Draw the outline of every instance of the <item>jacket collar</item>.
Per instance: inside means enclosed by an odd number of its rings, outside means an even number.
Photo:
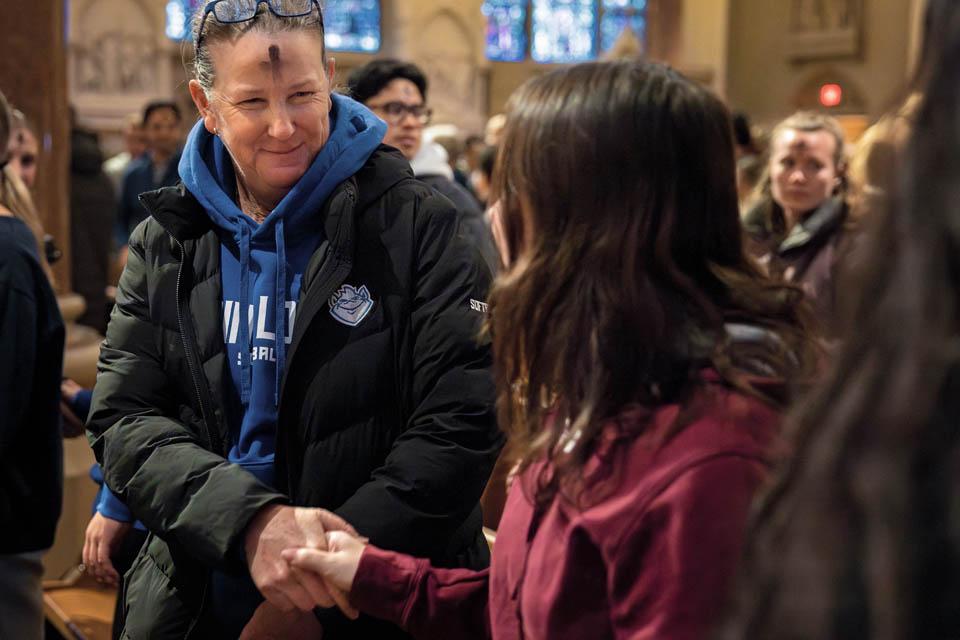
[[[840,198],[831,198],[822,205],[805,219],[794,226],[792,230],[780,244],[777,252],[782,255],[795,250],[801,249],[812,244],[819,244],[818,241],[832,235],[834,231],[843,224],[847,216],[847,208],[845,202]]]
[[[139,196],[140,202],[157,221],[166,230],[177,240],[182,242],[187,240],[196,239],[213,229],[212,223],[200,204],[181,182],[175,186],[162,188],[144,193]]]
[[[379,198],[398,183],[415,177],[408,161],[397,149],[381,144],[374,152],[364,167],[355,175],[358,185],[358,210],[362,210]]]
[[[176,239],[181,242],[196,239],[215,229],[212,223],[201,205],[181,182],[173,187],[167,187],[141,194],[139,200],[152,216]],[[344,190],[353,190],[356,201],[356,209],[361,210],[379,198],[391,188],[403,180],[415,178],[407,160],[396,150],[381,144],[362,169],[352,178],[340,184],[327,201],[327,206],[339,200],[336,196]],[[331,229],[327,228],[328,238],[335,238]],[[340,223],[328,219],[326,226]]]

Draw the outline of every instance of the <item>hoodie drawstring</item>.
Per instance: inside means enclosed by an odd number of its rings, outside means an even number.
[[[241,359],[241,402],[245,405],[249,404],[252,382],[252,355],[251,334],[255,313],[249,301],[249,290],[251,243],[251,232],[248,224],[240,224],[238,241],[240,256],[240,310],[247,309],[247,320],[240,322]],[[281,381],[285,369],[286,351],[287,316],[286,304],[287,292],[287,270],[284,222],[282,217],[275,222],[275,237],[277,256],[277,264],[275,288],[275,330],[274,334],[276,363],[275,387],[274,396],[275,404],[279,407]]]
[[[245,406],[249,403],[251,391],[252,362],[250,333],[253,320],[253,310],[249,302],[249,282],[251,233],[248,224],[240,223],[239,228],[239,236],[238,240],[240,256],[240,272],[239,313],[248,315],[245,319],[241,314],[240,329],[241,356],[240,369],[241,402]]]
[[[283,218],[278,218],[275,224],[275,238],[277,254],[275,309],[275,344],[276,366],[275,393],[275,404],[279,407],[281,383],[285,367],[286,349],[286,316],[287,281],[286,272],[287,264]]]

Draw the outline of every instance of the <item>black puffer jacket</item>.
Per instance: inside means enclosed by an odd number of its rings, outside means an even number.
[[[490,274],[477,252],[457,235],[457,217],[449,201],[415,181],[404,159],[382,147],[356,175],[338,187],[324,205],[325,238],[307,266],[281,392],[276,460],[279,494],[225,459],[229,445],[223,398],[230,383],[222,330],[219,240],[200,204],[180,186],[146,194],[142,199],[153,215],[132,234],[128,260],[101,355],[89,426],[90,437],[107,482],[152,533],[127,579],[127,635],[131,638],[206,637],[196,622],[201,616],[210,567],[244,572],[243,529],[263,505],[280,500],[335,510],[378,546],[431,558],[442,566],[477,566],[489,561],[481,535],[478,501],[502,442],[494,424],[489,344],[478,339],[483,317],[475,310],[490,285]],[[366,283],[376,305],[362,324],[351,328],[332,319],[328,299],[343,283]],[[330,612],[324,615],[325,639],[406,637],[369,619],[352,625]]]
[[[492,233],[484,217],[484,213],[478,203],[469,192],[457,183],[442,175],[418,175],[418,179],[427,184],[453,202],[461,216],[461,223],[464,235],[470,244],[476,247],[491,270],[495,273],[500,269],[500,259],[493,238]]]

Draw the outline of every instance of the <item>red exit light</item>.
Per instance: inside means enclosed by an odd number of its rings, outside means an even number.
[[[820,89],[820,103],[826,107],[837,107],[842,101],[842,87],[837,84],[825,84]]]

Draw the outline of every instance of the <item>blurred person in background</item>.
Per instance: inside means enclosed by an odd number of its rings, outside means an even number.
[[[811,301],[822,332],[829,337],[837,333],[836,318],[838,284],[855,238],[847,200],[845,140],[839,124],[833,117],[811,112],[798,112],[778,124],[772,131],[767,168],[753,205],[743,218],[751,252],[762,261],[772,276],[801,286]]]
[[[503,133],[506,123],[506,114],[496,114],[489,118],[485,126],[484,141],[488,147],[496,147],[500,145]]]
[[[29,142],[37,139],[30,133],[26,118],[22,112],[10,106],[8,114],[10,125],[7,141],[0,149],[0,154],[5,150],[7,159],[5,169],[18,180],[6,183],[5,195],[13,215],[25,223],[35,238],[41,266],[51,285],[56,287],[51,265],[62,256],[50,236],[46,234],[27,184],[25,180],[35,181],[37,173],[36,145]],[[13,200],[13,206],[9,204]]]
[[[487,147],[482,136],[476,135],[469,135],[464,142],[464,150],[461,160],[462,170],[468,175],[478,168],[480,159],[482,153]]]
[[[144,109],[142,123],[147,149],[146,153],[131,162],[123,178],[115,224],[115,241],[118,248],[125,248],[130,234],[137,225],[147,217],[148,213],[139,200],[140,194],[176,184],[179,180],[177,168],[181,156],[182,138],[182,119],[179,107],[172,101],[150,102]]]
[[[458,185],[469,192],[471,191],[469,185],[469,176],[461,168],[463,163],[462,160],[465,150],[464,144],[458,136],[452,135],[438,135],[433,138],[433,142],[444,148],[448,157],[448,163],[453,173],[453,179]]]
[[[91,327],[103,334],[106,329],[108,313],[106,291],[109,281],[115,196],[111,182],[103,170],[103,156],[96,134],[84,129],[78,125],[74,116],[71,129],[70,188],[71,274],[74,291],[85,298],[86,309],[76,322]]]
[[[13,132],[10,137],[9,145],[9,167],[19,175],[23,183],[28,189],[32,189],[36,183],[39,155],[39,143],[33,128],[23,112],[18,109],[12,109]]]
[[[477,249],[494,273],[499,265],[499,259],[481,209],[470,192],[455,182],[445,149],[437,144],[424,142],[423,133],[432,116],[432,111],[427,104],[428,80],[421,70],[414,64],[394,59],[377,59],[353,70],[346,81],[349,95],[369,108],[387,123],[388,130],[383,143],[396,147],[410,163],[416,177],[452,201],[460,216],[462,229],[465,233],[469,243]]]
[[[124,150],[108,159],[103,163],[103,170],[111,181],[115,193],[119,195],[122,190],[124,174],[131,163],[142,156],[147,151],[147,144],[141,115],[135,114],[130,114],[125,119],[122,133],[124,141]]]
[[[952,0],[931,0],[927,5],[924,59],[916,86],[921,97],[896,177],[882,186],[892,201],[867,223],[862,273],[850,295],[855,298],[843,346],[822,384],[799,405],[787,423],[785,443],[792,454],[782,463],[777,481],[756,505],[735,605],[718,638],[725,640],[907,640],[956,638],[960,632],[960,503],[956,489],[960,486],[960,250],[960,93],[960,4]]]
[[[43,569],[40,557],[52,544],[61,509],[63,473],[62,446],[59,413],[59,392],[65,336],[64,327],[36,233],[23,220],[32,216],[30,194],[9,162],[8,142],[13,130],[11,112],[4,96],[0,92],[0,353],[4,354],[0,367],[0,523],[0,638],[38,640],[44,636],[44,622],[41,584]]]
[[[474,190],[478,199],[484,207],[488,207],[492,205],[490,201],[490,194],[492,187],[495,164],[498,151],[497,147],[485,147],[480,155],[477,169],[471,174],[471,180]]]
[[[765,168],[764,156],[755,140],[748,117],[742,113],[735,113],[732,118],[737,162],[737,178],[738,194],[741,212],[747,211],[750,204],[750,199],[761,179]]]

